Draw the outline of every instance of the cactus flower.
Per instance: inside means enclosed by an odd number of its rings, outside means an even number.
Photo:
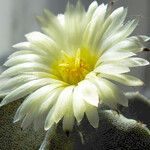
[[[4,65],[8,67],[1,75],[1,78],[7,78],[7,81],[0,86],[0,94],[5,97],[1,103],[1,106],[22,98],[25,99],[24,100],[18,109],[14,118],[14,123],[22,119],[22,128],[26,128],[31,124],[37,129],[42,127],[46,130],[50,129],[53,125],[63,121],[63,130],[71,131],[75,122],[80,123],[84,115],[85,114],[91,125],[95,128],[97,128],[99,123],[98,106],[104,103],[114,108],[115,108],[118,103],[124,106],[128,106],[128,101],[124,94],[113,81],[130,86],[140,86],[144,83],[137,78],[128,74],[132,67],[144,66],[150,64],[147,60],[137,57],[137,53],[141,52],[144,48],[143,43],[149,40],[149,37],[141,35],[139,36],[130,36],[139,22],[135,19],[127,21],[126,22],[127,8],[122,7],[118,8],[111,12],[107,4],[98,5],[97,1],[93,1],[90,5],[87,11],[85,9],[79,1],[75,6],[68,3],[64,14],[59,14],[56,16],[47,10],[44,11],[43,16],[38,16],[37,19],[41,26],[42,33],[37,31],[24,35],[28,41],[14,45],[13,47],[19,50],[10,55],[8,59]]]

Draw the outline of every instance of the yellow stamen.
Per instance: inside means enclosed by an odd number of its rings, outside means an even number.
[[[78,49],[76,54],[75,61],[75,66],[76,68],[80,67],[80,59],[81,51],[82,50]]]
[[[93,55],[89,54],[88,55],[89,51],[86,49],[78,49],[75,54],[74,56],[71,56],[66,53],[67,52],[61,51],[62,55],[62,58],[58,61],[57,66],[55,63],[55,71],[57,70],[58,73],[57,73],[61,81],[62,80],[70,84],[76,84],[85,78],[85,77],[93,68],[95,61],[91,56]]]

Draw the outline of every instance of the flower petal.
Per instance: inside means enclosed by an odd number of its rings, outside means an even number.
[[[53,57],[57,57],[59,53],[58,52],[56,56],[56,51],[59,52],[58,47],[58,45],[49,37],[44,34],[34,31],[36,32],[32,32],[25,35],[28,41],[33,45],[34,45],[42,50],[51,56],[52,55]]]
[[[119,8],[118,8],[112,12],[112,14],[108,17],[106,21],[109,21],[109,19],[111,23],[110,24],[108,28],[104,34],[103,37],[103,39],[107,38],[107,37],[112,35],[114,32],[114,35],[116,31],[117,33],[117,31],[122,25],[122,24],[124,21],[126,17],[127,13],[127,9],[122,7],[121,7]]]
[[[144,66],[149,65],[149,62],[146,60],[141,58],[135,57],[133,58],[129,58],[121,61],[120,64],[121,62],[123,66],[132,67]]]
[[[111,61],[119,60],[130,57],[136,55],[134,53],[130,52],[107,52],[105,53],[100,57],[98,62],[97,63],[100,61],[100,62],[104,62]]]
[[[99,124],[99,117],[97,109],[97,107],[91,106],[93,105],[86,104],[86,115],[90,123],[94,128],[98,128]]]
[[[26,54],[22,55],[13,57],[6,61],[4,65],[6,66],[10,66],[8,67],[23,63],[32,62],[37,62],[45,64],[49,62],[51,62],[46,58],[42,57],[36,54]]]
[[[94,13],[98,6],[98,3],[95,1],[93,1],[90,5],[87,11],[86,16],[86,23],[89,23]]]
[[[28,125],[31,125],[33,121],[33,119],[36,113],[35,106],[32,111],[33,112],[28,112],[25,116],[21,124],[21,128],[24,130],[28,127],[30,126]]]
[[[128,67],[119,65],[117,64],[102,64],[104,65],[100,65],[96,68],[95,68],[94,72],[100,73],[113,74],[117,74],[129,72],[130,70]]]
[[[16,76],[7,80],[7,81],[4,82],[6,83],[2,83],[4,84],[0,87],[0,91],[8,90],[9,88],[9,90],[12,89],[13,89],[22,85],[28,82],[33,80],[38,79],[38,77],[31,75],[19,75],[17,76]]]
[[[143,42],[144,39],[141,38],[141,36],[133,36],[128,38],[127,38],[124,40],[118,43],[113,45],[109,50],[110,51],[118,51],[122,52],[123,51],[132,52],[136,53],[142,51],[143,47],[144,49]]]
[[[100,74],[101,77],[106,78],[119,82],[128,86],[142,86],[144,83],[139,79],[133,76],[128,75],[124,74]]]
[[[37,20],[42,27],[43,32],[54,39],[55,41],[60,42],[61,38],[62,40],[63,32],[62,27],[60,23],[58,18],[48,10],[46,8],[44,11],[44,15],[42,16],[37,16]]]
[[[97,88],[94,84],[87,80],[85,80],[81,82],[78,84],[79,91],[81,92],[81,96],[83,100],[84,100],[88,103],[94,106],[98,107],[99,100]]]
[[[57,88],[63,86],[60,84],[50,84],[52,85],[47,85],[42,87],[38,89],[27,97],[21,105],[20,107],[22,107],[19,110],[18,117],[16,114],[15,117],[17,121],[21,119],[24,115],[31,111],[32,114],[32,110],[34,107],[38,108],[36,110],[36,115],[38,111],[40,106],[43,102],[48,94],[53,92],[53,90]]]
[[[128,101],[124,94],[118,89],[120,88],[116,88],[118,87],[109,81],[101,78],[95,77],[95,79],[91,79],[97,86],[100,92],[99,91],[100,96],[100,100],[105,103],[113,107],[117,107],[115,105],[118,103],[124,106],[128,106]]]
[[[47,131],[50,128],[53,123],[53,122],[57,123],[61,120],[69,106],[69,105],[72,100],[72,95],[74,87],[75,86],[71,86],[67,87],[63,90],[59,96],[55,106],[53,112],[49,114],[48,115],[46,119],[45,128]]]
[[[141,35],[137,37],[141,38],[141,42],[146,42],[150,40],[150,37],[145,35]]]
[[[35,54],[34,51],[28,50],[19,50],[21,51],[17,51],[11,54],[8,58],[9,59],[14,58],[12,57],[20,56],[26,54],[24,55],[29,54]]]
[[[91,21],[89,22],[84,32],[83,37],[83,41],[87,44],[88,44],[89,47],[94,50],[97,50],[99,41],[100,40],[102,35],[105,30],[103,29],[104,30],[99,30],[99,27],[102,26],[103,26],[105,15],[106,17],[107,5],[102,4],[100,5],[99,5],[93,14]],[[105,29],[107,27],[106,25]]]
[[[14,66],[9,68],[2,73],[1,76],[2,76],[6,77],[5,76],[9,77],[14,76],[20,74],[24,72],[39,71],[49,72],[50,70],[50,68],[46,65],[41,63],[33,62],[28,62],[26,63],[18,64]]]
[[[103,53],[115,44],[116,44],[123,40],[133,32],[133,31],[136,27],[138,23],[138,22],[137,20],[133,20],[128,22],[123,26],[122,27],[118,32],[119,33],[113,34],[115,35],[108,37],[106,40],[105,39],[101,45],[100,49],[99,47],[101,55]]]
[[[15,48],[20,50],[22,51],[17,52],[13,52],[15,53],[11,55],[10,56],[9,58],[16,54],[17,53],[17,54],[20,53],[21,54],[22,52],[22,54],[26,53],[37,54],[41,56],[43,56],[47,55],[47,52],[43,50],[45,49],[40,49],[42,48],[35,46],[37,45],[32,44],[29,42],[22,42],[20,43],[19,43],[15,45],[12,46]]]
[[[64,115],[63,122],[63,130],[66,131],[72,131],[74,123],[74,121],[75,119],[73,114],[71,110],[70,112],[68,112]]]
[[[34,120],[34,128],[36,131],[39,127],[43,127],[45,123],[46,118],[48,114],[50,111],[50,110],[57,101],[59,95],[62,91],[64,88],[65,87],[59,87],[61,88],[57,88],[55,89],[47,95],[43,102],[39,107],[38,112],[36,114],[36,118]]]
[[[19,87],[8,94],[3,100],[0,105],[2,106],[6,104],[14,101],[27,95],[28,94],[32,93],[34,91],[39,88],[43,86],[51,83],[52,81],[50,79],[46,79],[42,78],[44,79],[39,79],[28,82]]]
[[[81,95],[81,91],[79,90],[78,86],[74,88],[73,97],[73,108],[74,114],[78,122],[80,122],[82,119],[83,118],[86,107],[85,108],[85,103]]]

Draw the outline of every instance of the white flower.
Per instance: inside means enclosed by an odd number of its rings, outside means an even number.
[[[98,112],[97,109],[99,104],[104,103],[114,107],[118,104],[125,106],[129,105],[127,99],[117,86],[109,80],[116,81],[129,86],[140,86],[144,83],[135,77],[125,74],[130,71],[130,67],[144,66],[150,64],[144,59],[136,57],[136,53],[142,51],[144,42],[149,40],[149,37],[143,36],[129,36],[138,24],[137,20],[131,20],[125,23],[124,24],[128,9],[121,7],[115,10],[111,14],[106,4],[98,5],[96,1],[93,1],[86,12],[79,1],[75,7],[70,4],[69,3],[64,14],[59,14],[57,17],[45,9],[44,15],[37,18],[41,24],[44,34],[39,32],[33,32],[26,35],[27,41],[16,45],[14,47],[21,50],[14,53],[10,56],[4,66],[10,67],[1,74],[1,78],[9,78],[0,88],[0,94],[5,96],[1,104],[1,106],[24,97],[27,97],[18,109],[14,118],[14,122],[22,120],[22,127],[26,128],[33,122],[35,129],[37,129],[44,126],[45,130],[51,128],[53,124],[57,124],[62,118],[63,122],[63,130],[72,130],[75,119],[79,122],[83,119],[85,113],[91,125],[97,129],[99,122]]]

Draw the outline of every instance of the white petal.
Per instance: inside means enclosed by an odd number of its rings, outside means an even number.
[[[5,97],[1,103],[1,106],[14,101],[25,96],[30,93],[31,93],[37,89],[43,86],[51,83],[52,81],[49,79],[43,79],[45,78],[42,79],[34,80],[26,83],[21,86],[10,93]]]
[[[68,84],[58,79],[58,77],[48,72],[36,71],[32,72],[24,72],[22,75],[34,76],[38,78],[51,78],[51,80],[54,80],[52,81],[59,83],[57,82],[62,83],[68,85]]]
[[[109,37],[106,39],[104,39],[103,44],[102,42],[100,49],[99,47],[101,55],[103,52],[107,50],[115,44],[118,43],[123,40],[133,32],[133,31],[136,27],[138,23],[138,22],[137,20],[133,20],[128,22],[123,26],[122,27],[118,32],[119,33],[114,34],[114,35]]]
[[[94,12],[98,6],[98,3],[95,1],[93,1],[90,5],[86,14],[86,23],[88,23],[91,19],[93,15]]]
[[[129,68],[125,66],[121,66],[121,63],[120,65],[116,64],[103,64],[101,65],[94,70],[94,72],[100,73],[113,74],[117,74],[129,72],[131,70]]]
[[[23,42],[13,45],[13,48],[27,50],[31,50],[31,43],[29,42]]]
[[[36,112],[35,106],[32,110],[32,113],[31,111],[26,114],[21,124],[21,128],[24,130],[29,127],[32,123],[37,111]]]
[[[73,111],[73,94],[72,96],[72,100],[68,103],[68,107],[65,113],[63,120],[63,130],[66,131],[71,131],[73,128],[74,123],[75,119]]]
[[[53,104],[57,102],[57,99],[59,95],[62,91],[64,88],[65,87],[60,87],[54,90],[50,93],[48,95],[45,99],[43,103],[41,105],[39,109],[39,112],[43,112],[47,110],[49,109],[47,108],[51,108]]]
[[[62,27],[63,26],[64,28],[65,22],[65,16],[62,14],[58,14],[57,19],[58,17],[58,20]]]
[[[91,20],[88,24],[85,30],[83,35],[83,39],[84,43],[83,44],[85,43],[88,44],[91,49],[96,50],[97,50],[99,41],[100,40],[102,35],[105,30],[106,29],[99,30],[100,27],[103,26],[105,15],[106,17],[107,5],[102,4],[98,6],[93,15]]]
[[[0,92],[0,98],[2,98],[9,94],[10,92],[11,91],[7,91],[5,92]],[[4,105],[0,104],[0,107]]]
[[[127,13],[127,9],[122,7],[118,8],[112,12],[112,14],[108,17],[106,21],[111,20],[111,22],[108,29],[106,31],[103,36],[103,40],[104,39],[116,32],[122,25],[122,24],[126,17]]]
[[[32,53],[44,56],[47,55],[48,52],[44,51],[45,50],[35,45],[30,43],[31,42],[22,42],[20,43],[19,43],[15,45],[13,45],[13,47],[18,49],[22,51],[20,52],[16,52],[13,54],[20,53],[24,53],[24,50],[25,52],[30,51],[30,53]],[[13,55],[12,53],[11,57]]]
[[[43,50],[48,54],[48,53],[54,56],[56,56],[59,54],[58,52],[57,55],[56,54],[56,51],[59,52],[58,49],[58,48],[55,42],[49,37],[44,34],[43,34],[39,32],[33,32],[28,34],[27,33],[26,37],[29,42],[31,42],[31,44],[33,44],[37,47]]]
[[[99,60],[98,62],[97,60],[96,66],[97,68],[95,69],[96,71],[97,72],[101,70],[101,67],[103,68],[104,65],[104,69],[106,68],[106,70],[104,70],[102,69],[102,72],[100,73],[113,74],[118,74],[122,73],[120,69],[124,69],[125,73],[129,71],[129,67],[133,67],[144,66],[149,65],[149,62],[146,60],[141,58],[135,57],[131,57],[133,58],[127,58],[119,60],[118,58],[118,60],[102,62],[102,65],[100,59]],[[118,67],[118,71],[117,73],[117,69]]]
[[[17,51],[11,54],[8,58],[9,59],[10,59],[17,56],[29,54],[35,54],[34,51],[28,50],[19,50],[21,51]]]
[[[150,40],[150,37],[143,35],[139,35],[141,36],[137,36],[139,37],[144,41],[142,42],[146,42]]]
[[[85,13],[85,9],[82,3],[80,2],[82,1],[77,1],[75,9],[75,13],[79,14],[78,13],[80,14],[78,15],[83,15]]]
[[[1,75],[2,76],[6,77],[5,76],[11,77],[9,76],[14,76],[20,74],[24,72],[37,71],[42,71],[49,72],[50,70],[51,69],[47,66],[43,64],[39,63],[32,62],[31,64],[31,62],[27,62],[27,63],[18,64],[18,65],[11,67],[4,71]]]
[[[99,100],[98,93],[96,86],[94,84],[87,80],[85,80],[83,81],[78,84],[78,88],[81,94],[82,99],[86,101],[88,103],[94,106],[98,107]]]
[[[47,85],[40,88],[28,96],[24,102],[22,103],[21,108],[19,112],[19,116],[17,117],[18,116],[14,117],[18,120],[19,117],[20,119],[20,116],[24,116],[27,112],[32,111],[32,108],[37,107],[39,107],[36,109],[39,109],[40,105],[44,102],[42,101],[45,101],[46,96],[50,93],[55,89],[62,86],[61,84],[50,84],[52,85]]]
[[[99,60],[101,61],[99,62],[104,62],[118,60],[130,57],[136,55],[134,53],[130,52],[107,52],[105,53],[101,56]]]
[[[120,63],[124,64],[123,65],[123,66],[132,67],[144,66],[149,65],[149,62],[146,60],[141,58],[135,57],[133,58],[129,58],[121,61]]]
[[[46,36],[46,35],[39,32],[35,32],[37,31],[26,34],[26,37],[29,42],[34,43],[34,44],[40,46],[38,47],[43,47],[49,49],[49,47],[51,47],[54,43],[55,42],[51,40],[50,37]]]
[[[68,86],[70,87],[66,87],[62,92],[58,98],[55,109],[53,115],[55,119],[55,122],[58,123],[59,121],[65,113],[70,106],[70,103],[72,103],[73,95],[73,90],[75,86]]]
[[[94,128],[98,128],[99,124],[99,117],[97,109],[98,108],[91,105],[87,104],[86,105],[86,114],[88,119],[90,123]]]
[[[60,22],[60,18],[59,18],[49,11],[50,10],[44,9],[44,15],[42,16],[38,16],[37,19],[38,21],[41,25],[43,32],[49,36],[56,41],[60,43],[63,36],[62,22],[62,18],[61,20],[61,24]]]
[[[8,60],[6,61],[4,65],[7,66],[12,66],[22,63],[32,62],[47,63],[49,62],[48,59],[45,58],[36,54],[23,54],[25,55],[21,55],[13,57],[12,57]]]
[[[46,119],[45,128],[46,130],[50,128],[53,123],[54,122],[58,123],[62,118],[67,110],[69,105],[72,100],[72,95],[74,87],[75,86],[70,86],[68,87],[67,87],[63,90],[58,98],[57,102],[56,102],[53,112],[49,114],[48,115]]]
[[[37,19],[39,23],[40,23],[42,27],[49,27],[50,28],[50,32],[52,28],[54,30],[58,29],[56,28],[58,25],[58,23],[55,15],[47,9],[44,9],[43,16],[38,16]]]
[[[71,112],[69,112],[65,114],[63,120],[63,130],[66,131],[72,131],[74,123],[75,118],[74,117],[73,113]]]
[[[124,40],[116,44],[113,45],[115,46],[113,46],[108,50],[111,51],[120,51],[123,52],[121,51],[133,52],[138,53],[136,52],[142,51],[143,47],[144,47],[142,43],[142,39],[141,38],[137,36],[136,38],[136,36],[132,36],[132,37],[127,38]]]
[[[100,74],[100,76],[106,78],[119,82],[128,86],[142,86],[144,83],[139,79],[133,76],[122,74]]]
[[[34,127],[36,130],[40,127],[43,127],[45,123],[46,118],[50,110],[56,102],[59,95],[64,88],[65,87],[60,87],[62,88],[58,88],[49,93],[48,96],[46,96],[45,100],[43,102],[40,106],[37,113],[36,118],[34,120]]]
[[[98,21],[98,18],[102,23],[102,19],[103,21],[105,16],[106,10],[106,5],[104,5],[104,3],[100,5],[99,5],[95,11],[93,15],[92,19],[94,19]]]
[[[17,87],[22,85],[32,80],[38,79],[38,77],[31,75],[18,75],[20,76],[16,76],[7,80],[7,82],[6,80],[4,84],[3,82],[3,84],[0,88],[1,92],[2,91],[10,89],[14,89],[12,88]]]
[[[75,8],[72,4],[71,5],[68,1],[68,3],[65,14],[65,28],[64,32],[65,36],[65,40],[64,41],[65,45],[64,50],[66,46],[66,51],[70,53],[70,49],[74,50],[79,48],[81,45],[82,40],[82,36],[81,33],[83,32],[85,25],[84,23],[85,11],[83,7],[80,3],[79,1],[76,6]]]
[[[55,123],[54,117],[53,119],[52,116],[56,105],[54,105],[51,109],[46,117],[46,122],[45,120],[44,128],[46,131],[50,129]]]
[[[85,109],[85,103],[81,95],[81,92],[78,87],[79,86],[75,87],[73,94],[73,108],[74,114],[78,122],[80,122],[82,119],[84,115]]]
[[[109,81],[101,78],[95,77],[95,79],[90,79],[95,81],[93,82],[98,86],[100,93],[99,91],[100,96],[100,100],[105,103],[111,106],[115,107],[116,103],[118,103],[124,106],[128,106],[128,101],[124,94],[118,89],[120,88],[116,88],[118,87]]]

